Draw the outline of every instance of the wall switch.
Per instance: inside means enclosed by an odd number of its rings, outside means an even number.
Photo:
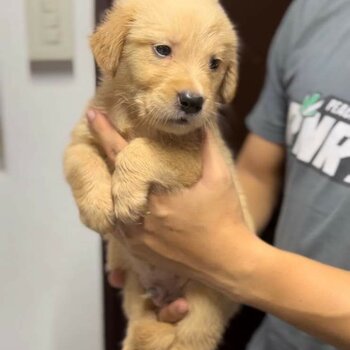
[[[27,0],[27,7],[29,42],[29,53],[31,61],[71,61],[73,58],[73,13],[72,15],[73,7],[72,0]]]

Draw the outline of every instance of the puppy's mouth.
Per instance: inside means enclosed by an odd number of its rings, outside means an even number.
[[[202,113],[192,114],[179,113],[175,111],[169,115],[165,115],[160,122],[158,128],[163,131],[170,133],[177,134],[181,135],[194,130],[194,129],[201,128],[205,122],[204,117]]]
[[[179,118],[175,118],[169,119],[169,123],[179,125],[188,125],[190,123],[190,119],[185,117],[181,117]]]
[[[199,119],[201,119],[201,113],[187,113],[179,112],[181,113],[176,113],[168,118],[168,123],[172,125],[186,126],[189,125],[193,124],[198,123]]]

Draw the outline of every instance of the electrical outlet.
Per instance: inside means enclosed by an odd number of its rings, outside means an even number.
[[[71,61],[73,58],[73,14],[72,16],[73,7],[72,0],[27,0],[27,16],[29,39],[29,53],[31,61]]]

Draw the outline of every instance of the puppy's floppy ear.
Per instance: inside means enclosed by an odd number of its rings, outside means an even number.
[[[96,61],[98,65],[104,73],[112,76],[116,73],[126,37],[130,25],[133,20],[133,8],[131,5],[132,1],[128,0],[118,0],[113,6],[111,10],[108,11],[102,23],[97,28],[94,34],[90,38],[90,44]]]
[[[220,94],[221,92],[222,103],[227,104],[231,102],[235,95],[238,81],[238,40],[236,36],[234,36],[234,39],[230,45],[229,61],[221,87]]]

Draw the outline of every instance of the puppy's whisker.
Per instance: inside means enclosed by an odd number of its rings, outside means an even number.
[[[214,104],[214,106],[219,107],[224,107],[222,106],[226,105],[220,102],[216,101],[213,99],[209,97],[208,99],[207,97],[207,101]]]

